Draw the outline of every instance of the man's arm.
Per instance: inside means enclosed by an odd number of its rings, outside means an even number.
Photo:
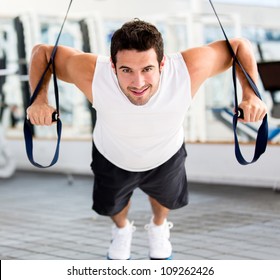
[[[218,41],[202,47],[194,48],[182,52],[183,57],[190,73],[192,88],[192,95],[194,96],[201,85],[207,79],[225,71],[232,66],[233,60],[227,47],[225,41]],[[236,66],[237,76],[241,85],[243,93],[242,101],[238,106],[244,110],[244,122],[252,122],[262,120],[267,111],[266,105],[254,93],[241,70]],[[235,53],[241,63],[256,84],[258,77],[257,65],[256,62],[251,45],[246,39],[232,39],[230,42]]]
[[[55,58],[55,62],[56,72],[58,79],[74,84],[83,92],[90,102],[92,102],[92,93],[91,88],[96,62],[97,56],[92,54],[85,53],[68,47],[59,46]],[[51,117],[52,113],[55,109],[48,104],[48,88],[52,73],[51,74],[51,66],[46,75],[40,91],[35,101],[27,110],[27,114],[32,124],[41,125],[51,125],[52,122]],[[45,45],[38,45],[33,48],[30,65],[29,76],[29,81],[32,94],[33,93],[42,74],[51,56],[53,46]]]

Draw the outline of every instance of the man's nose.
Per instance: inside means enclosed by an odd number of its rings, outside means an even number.
[[[137,88],[140,88],[144,86],[145,84],[145,79],[143,74],[141,73],[135,73],[133,79],[133,86]]]

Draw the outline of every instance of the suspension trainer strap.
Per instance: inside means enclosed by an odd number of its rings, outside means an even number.
[[[74,0],[70,0],[70,2],[59,33],[57,38],[49,61],[31,97],[29,106],[34,102],[39,93],[44,81],[45,76],[50,68],[50,66],[52,70],[56,107],[56,111],[52,115],[52,122],[56,122],[57,128],[57,142],[55,151],[54,156],[50,164],[46,166],[44,166],[34,161],[33,154],[33,126],[30,121],[26,118],[24,122],[24,133],[26,150],[27,156],[30,162],[35,166],[41,168],[47,168],[53,165],[57,162],[59,155],[60,141],[61,139],[62,123],[59,117],[59,93],[56,74],[55,65],[55,58],[57,50],[60,37],[65,23],[71,6],[73,1]]]
[[[232,71],[232,75],[234,88],[234,93],[235,113],[233,117],[233,126],[235,146],[235,153],[237,161],[242,165],[245,165],[253,163],[257,161],[261,155],[265,152],[267,144],[268,138],[268,129],[267,116],[266,114],[258,130],[255,147],[254,155],[252,161],[246,161],[243,156],[240,149],[237,133],[237,128],[238,118],[243,118],[244,114],[242,109],[238,107],[237,87],[236,72],[236,64],[240,68],[247,80],[252,89],[257,96],[261,99],[261,95],[256,85],[250,76],[246,71],[238,59],[228,39],[224,29],[218,16],[213,4],[211,0],[209,1],[216,16],[226,41],[227,46],[231,55],[233,59]]]

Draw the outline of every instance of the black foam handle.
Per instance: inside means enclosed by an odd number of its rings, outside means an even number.
[[[239,119],[244,119],[244,113],[243,109],[239,108],[238,109],[237,115]]]
[[[54,111],[52,114],[52,122],[56,122],[57,121],[59,117],[57,111]]]

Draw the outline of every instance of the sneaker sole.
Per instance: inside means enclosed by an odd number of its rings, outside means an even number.
[[[170,257],[166,258],[151,258],[150,256],[150,260],[172,260],[173,258],[172,254]]]
[[[120,260],[118,259],[114,259],[110,258],[107,254],[107,260]],[[131,257],[127,258],[129,259],[123,259],[126,260],[131,260]]]

